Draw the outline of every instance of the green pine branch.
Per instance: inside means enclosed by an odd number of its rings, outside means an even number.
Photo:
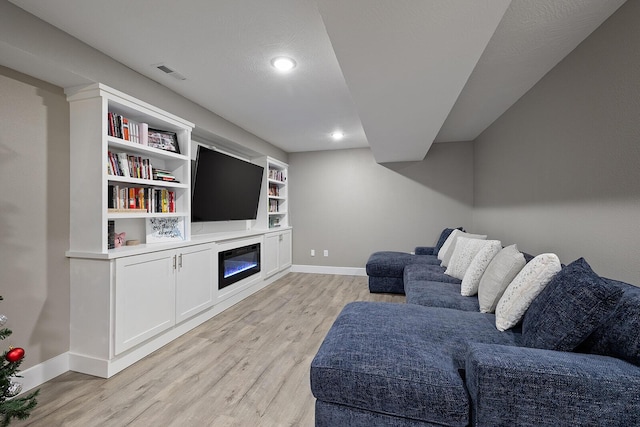
[[[2,359],[0,362],[0,427],[7,427],[13,418],[22,419],[29,418],[31,412],[37,404],[36,398],[39,393],[39,389],[23,397],[13,397],[10,392],[12,384],[11,378],[20,377],[18,374],[18,369],[22,362],[22,360],[15,362],[10,362],[6,359],[7,351],[2,354]],[[0,341],[13,334],[7,327],[0,330]],[[0,300],[4,300],[1,295]]]

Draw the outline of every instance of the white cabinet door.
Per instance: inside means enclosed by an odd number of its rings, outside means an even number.
[[[116,259],[115,263],[116,269],[115,286],[115,346],[114,350],[116,355],[172,327],[175,323],[175,250],[159,252]]]
[[[177,264],[176,299],[176,324],[210,307],[214,304],[217,288],[215,277],[217,269],[213,245],[198,245],[184,248],[177,251]]]
[[[279,268],[279,258],[278,254],[279,250],[279,233],[266,234],[264,239],[263,260],[263,269],[265,273],[265,277],[268,277],[278,272]]]
[[[286,231],[281,233],[279,239],[279,271],[292,265],[292,235],[291,231]]]

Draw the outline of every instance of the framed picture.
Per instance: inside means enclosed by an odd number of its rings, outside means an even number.
[[[148,145],[152,147],[176,153],[180,153],[177,137],[177,135],[175,132],[163,131],[155,129],[149,128],[148,131]]]
[[[152,218],[147,218],[146,223],[146,243],[180,241],[184,240],[184,218],[180,217],[156,217]]]

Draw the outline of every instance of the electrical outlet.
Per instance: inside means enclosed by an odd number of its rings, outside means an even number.
[[[310,256],[314,257],[315,255],[315,250],[313,249],[311,249],[310,254]]]
[[[325,249],[323,255],[325,256],[323,257],[328,257],[329,255],[329,251]]]

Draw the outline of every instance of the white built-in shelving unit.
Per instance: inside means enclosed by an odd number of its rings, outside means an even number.
[[[287,207],[287,165],[264,156],[255,161],[265,167],[257,220],[247,222],[246,229],[232,231],[224,228],[214,233],[191,233],[191,132],[194,124],[102,84],[94,84],[85,87],[65,89],[70,106],[70,245],[67,255],[70,259],[71,294],[69,366],[71,370],[108,378],[286,274],[291,266],[291,235]],[[218,286],[218,254],[222,251],[257,243],[262,245],[261,271],[220,290]],[[110,115],[118,115],[136,123],[145,123],[149,128],[175,134],[176,149],[163,149],[141,143],[140,139],[114,136]],[[175,196],[168,212],[148,208],[149,202],[114,207],[113,195],[115,186],[135,189],[166,191]],[[176,181],[154,180],[152,174],[143,178],[117,174],[109,152],[131,156],[133,160],[165,171]],[[179,223],[179,237],[167,240],[149,234],[147,225],[153,223]],[[109,248],[109,226],[112,222],[116,233],[126,232],[126,240],[134,240],[140,244],[115,248]],[[277,201],[277,212],[268,212],[270,200]],[[272,170],[275,178],[267,177]]]
[[[268,201],[267,205],[268,225],[270,229],[281,227],[285,228],[289,226],[288,205],[288,187],[287,183],[288,177],[288,165],[275,159],[267,158],[267,197]]]
[[[72,88],[65,90],[70,104],[71,128],[70,155],[71,217],[70,253],[105,254],[125,249],[108,249],[108,221],[115,221],[115,232],[126,232],[126,240],[135,240],[144,245],[136,249],[143,252],[146,241],[146,219],[151,218],[173,217],[182,219],[182,240],[188,241],[190,236],[190,141],[193,124],[162,110],[101,84],[95,84],[80,88]],[[124,188],[164,189],[175,193],[175,210],[170,213],[154,213],[137,210],[123,210],[117,211],[109,210],[110,186]],[[145,123],[149,128],[176,133],[179,150],[175,152],[161,149],[109,135],[109,113],[117,114],[137,123]],[[109,153],[120,153],[148,160],[154,167],[171,172],[178,182],[170,182],[110,174],[108,170]]]

